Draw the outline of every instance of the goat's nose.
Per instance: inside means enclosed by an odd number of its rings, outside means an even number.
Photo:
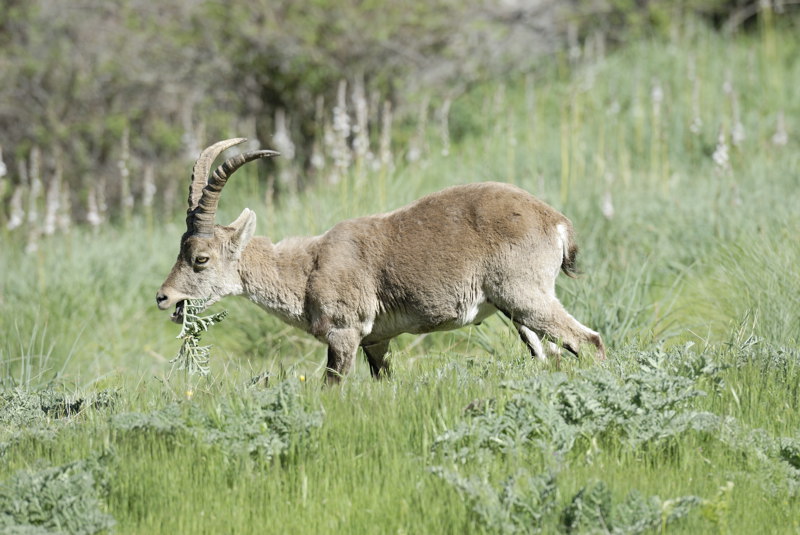
[[[168,300],[168,296],[163,293],[163,292],[159,291],[156,296],[156,300],[158,307],[163,309],[163,305],[165,305],[167,300]]]

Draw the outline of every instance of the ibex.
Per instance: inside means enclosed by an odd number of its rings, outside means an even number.
[[[574,277],[576,252],[572,223],[559,212],[518,187],[500,183],[480,183],[450,187],[388,213],[345,220],[318,237],[288,238],[273,244],[267,237],[255,237],[256,215],[246,208],[228,227],[214,224],[220,193],[229,177],[246,162],[277,155],[273,150],[251,151],[229,158],[207,179],[211,164],[222,151],[246,140],[238,138],[218,142],[202,151],[192,170],[186,233],[182,236],[177,261],[156,296],[158,307],[163,310],[176,306],[172,319],[180,323],[185,299],[209,298],[208,306],[227,295],[244,295],[269,312],[327,344],[327,380],[335,382],[352,368],[359,345],[363,350],[374,378],[389,372],[386,356],[390,340],[401,333],[426,333],[477,324],[498,310],[511,320],[534,357],[545,360],[544,339],[548,353],[561,354],[557,342],[576,356],[584,343],[594,347],[598,358],[606,358],[601,335],[581,324],[566,311],[555,295],[555,281],[560,269]]]

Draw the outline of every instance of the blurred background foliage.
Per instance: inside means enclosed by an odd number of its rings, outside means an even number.
[[[179,0],[152,2],[141,0],[2,0],[0,18],[0,225],[13,229],[33,220],[29,212],[48,195],[58,200],[62,225],[120,219],[139,207],[172,213],[183,196],[183,178],[188,164],[203,146],[220,138],[242,135],[254,138],[253,144],[280,148],[295,170],[287,180],[278,181],[272,191],[290,187],[302,188],[323,176],[326,159],[336,159],[330,133],[343,130],[336,117],[354,124],[344,135],[354,140],[360,122],[373,138],[388,114],[394,114],[393,138],[408,159],[421,149],[413,146],[414,123],[448,111],[450,101],[476,83],[531,72],[545,56],[569,58],[587,41],[602,49],[630,38],[662,34],[675,27],[671,21],[697,15],[726,32],[741,31],[765,6],[780,14],[792,1],[762,2],[747,0],[443,0],[390,2],[374,0],[247,0],[243,1]],[[448,135],[458,137],[465,125],[454,124]],[[348,114],[342,108],[358,108],[358,95],[367,105]]]

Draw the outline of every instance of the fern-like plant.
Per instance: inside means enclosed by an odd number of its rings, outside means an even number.
[[[208,374],[210,369],[208,365],[211,346],[200,346],[200,339],[201,333],[208,330],[213,325],[223,320],[227,315],[227,310],[208,316],[199,316],[205,308],[208,299],[188,299],[184,304],[182,327],[181,331],[177,338],[181,339],[182,343],[177,356],[170,361],[174,368],[186,370],[190,375],[199,374],[204,376]]]

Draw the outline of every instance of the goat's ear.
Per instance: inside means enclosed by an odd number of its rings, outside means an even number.
[[[230,244],[232,252],[238,257],[239,256],[255,233],[256,223],[256,215],[252,210],[245,208],[239,216],[228,226],[234,229]]]

